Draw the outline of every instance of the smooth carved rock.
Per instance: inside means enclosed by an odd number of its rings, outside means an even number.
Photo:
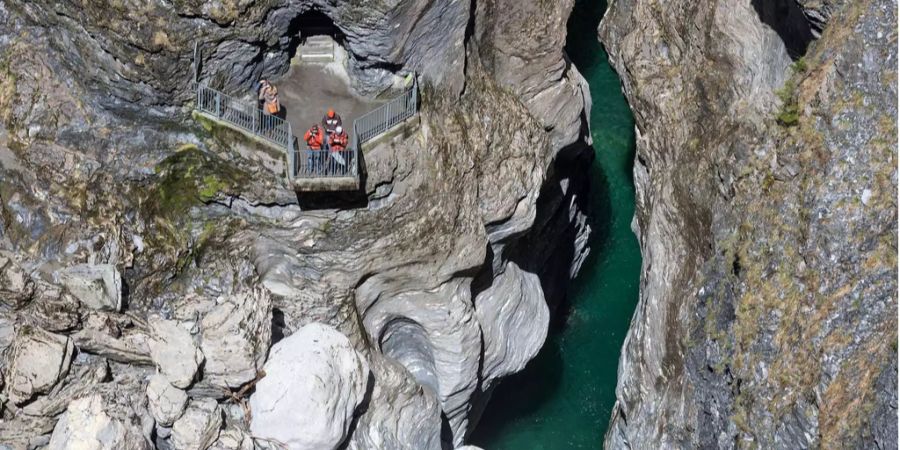
[[[130,422],[124,422],[112,415],[100,394],[75,400],[70,403],[65,413],[55,425],[47,450],[142,450],[151,448],[150,444],[145,440],[140,429]]]
[[[46,393],[62,378],[68,373],[74,348],[72,341],[68,337],[50,333],[34,327],[27,326],[21,329],[16,337],[13,347],[6,379],[7,393],[10,399],[16,404],[22,404],[31,399],[34,395]]]
[[[214,399],[204,399],[192,400],[182,416],[174,424],[172,428],[171,441],[176,450],[204,450],[210,447],[218,437],[223,421],[221,408]]]
[[[227,388],[236,388],[255,378],[265,359],[271,340],[271,299],[267,290],[259,287],[224,298],[201,320],[201,348],[206,359],[204,370],[204,380],[214,385]]]
[[[549,312],[537,275],[525,272],[512,262],[508,262],[504,272],[497,277],[489,288],[479,294],[475,302],[476,316],[482,329],[484,345],[484,353],[482,367],[482,379],[488,382],[519,371],[538,353],[546,337],[549,324]]]
[[[27,303],[32,297],[35,291],[35,283],[14,258],[12,254],[7,252],[0,252],[0,302],[14,308],[20,307]]]
[[[90,308],[103,311],[117,311],[121,309],[122,298],[121,294],[122,288],[121,278],[117,269],[112,264],[101,264],[97,265],[81,264],[56,272],[60,283],[67,287],[69,291],[85,305]]]
[[[149,410],[154,418],[159,424],[167,427],[171,425],[181,416],[185,409],[188,399],[186,392],[173,386],[168,380],[166,376],[161,374],[156,374],[150,378],[147,389],[147,396],[149,403]]]
[[[152,359],[172,385],[181,389],[186,389],[191,385],[204,358],[203,354],[195,343],[189,331],[176,321],[155,318],[150,320],[151,336],[149,346]]]
[[[275,344],[264,368],[266,376],[257,383],[255,393],[249,398],[252,416],[250,430],[254,437],[282,443],[292,450],[318,450],[335,449],[345,440],[354,412],[365,398],[370,371],[366,359],[353,348],[348,338],[330,326],[314,323],[304,327]]]

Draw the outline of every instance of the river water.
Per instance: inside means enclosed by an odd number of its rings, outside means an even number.
[[[556,323],[551,323],[550,336],[538,356],[522,372],[502,381],[496,390],[470,442],[489,450],[542,450],[600,448],[615,399],[616,373],[621,347],[637,302],[641,259],[637,239],[629,228],[634,210],[634,188],[631,173],[634,150],[633,117],[622,93],[619,79],[608,63],[606,54],[596,37],[596,30],[607,4],[601,0],[578,0],[569,22],[566,50],[574,64],[589,82],[593,103],[590,121],[596,158],[592,171],[591,189],[592,223],[591,254],[570,292],[570,304],[567,311],[558,311]]]

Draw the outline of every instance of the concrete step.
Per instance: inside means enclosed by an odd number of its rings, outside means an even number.
[[[330,36],[319,35],[307,37],[299,49],[300,59],[304,61],[315,62],[330,62],[334,60],[334,50],[335,42]]]

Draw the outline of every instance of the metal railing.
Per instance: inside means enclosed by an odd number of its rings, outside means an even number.
[[[267,114],[253,103],[234,98],[209,87],[197,84],[195,108],[199,111],[208,114],[237,128],[285,149],[288,162],[288,178],[311,178],[358,177],[360,146],[403,122],[416,114],[418,102],[418,86],[415,80],[413,85],[402,94],[368,113],[354,120],[350,145],[346,150],[331,151],[326,144],[323,150],[298,149],[298,139],[293,134],[290,123],[279,117]]]
[[[415,115],[418,103],[418,90],[417,81],[414,81],[413,86],[402,94],[355,120],[353,126],[353,142],[359,145],[374,138]]]

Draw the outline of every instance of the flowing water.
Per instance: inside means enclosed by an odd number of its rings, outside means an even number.
[[[634,150],[633,118],[621,90],[619,79],[608,63],[606,54],[596,37],[597,25],[607,5],[601,0],[577,0],[569,24],[566,50],[574,64],[589,82],[593,103],[590,121],[596,157],[592,170],[591,188],[592,228],[591,255],[570,292],[569,311],[558,311],[559,323],[551,324],[550,336],[541,352],[522,372],[502,381],[496,390],[471,440],[472,444],[491,450],[600,448],[615,399],[616,373],[621,347],[638,298],[638,287],[641,259],[637,241],[630,228],[634,207],[634,188],[631,173]]]

